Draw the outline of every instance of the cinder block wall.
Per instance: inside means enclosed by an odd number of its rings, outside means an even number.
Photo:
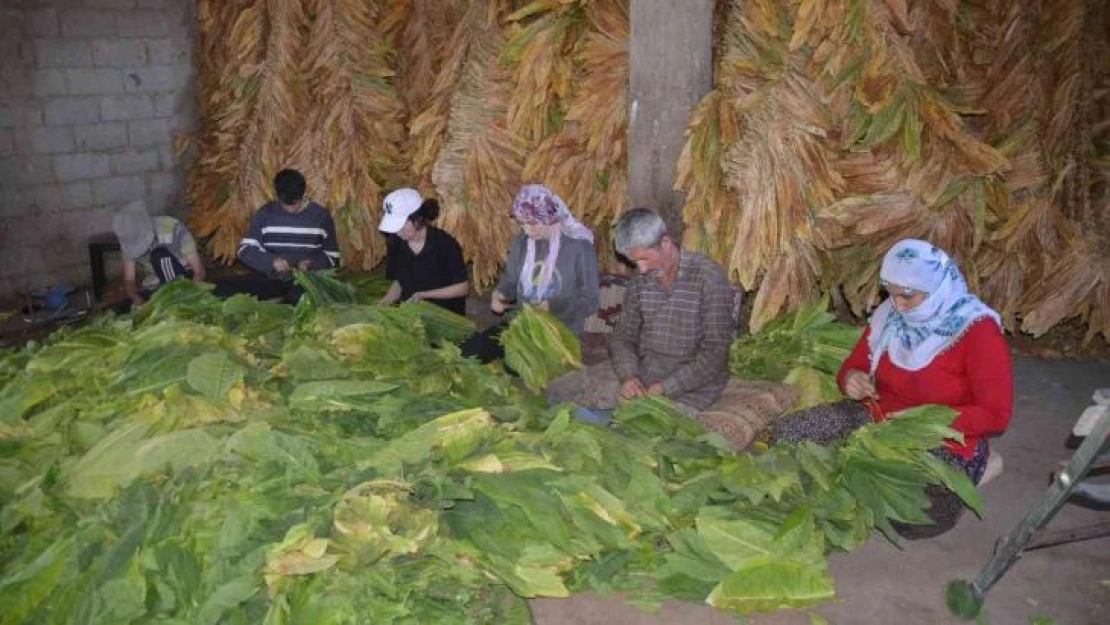
[[[173,155],[173,134],[190,131],[194,122],[192,46],[193,0],[1,0],[0,5],[0,298],[6,299],[18,292],[64,282],[77,286],[90,282],[87,242],[89,234],[110,231],[113,211],[131,200],[145,199],[153,213],[182,215],[183,164]]]

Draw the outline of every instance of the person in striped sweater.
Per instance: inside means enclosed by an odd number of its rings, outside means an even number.
[[[248,231],[242,240],[238,252],[239,260],[254,272],[220,281],[216,294],[224,297],[237,293],[249,293],[260,299],[279,299],[293,304],[300,298],[300,291],[292,280],[292,270],[311,271],[339,267],[340,255],[334,222],[329,212],[318,204],[305,198],[306,182],[302,172],[285,168],[274,177],[275,200],[261,207],[253,217]]]

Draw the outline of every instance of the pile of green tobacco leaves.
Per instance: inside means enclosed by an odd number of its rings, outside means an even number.
[[[758,332],[738,338],[731,346],[730,369],[733,375],[747,379],[757,379],[786,382],[801,390],[801,397],[792,409],[800,409],[843,398],[834,378],[862,334],[861,328],[835,321],[835,316],[828,312],[828,302],[827,298],[778,317]]]
[[[165,286],[134,317],[104,317],[0,358],[0,624],[183,624],[528,623],[528,596],[563,597],[577,591],[617,592],[647,608],[674,597],[743,612],[815,605],[835,595],[825,558],[832,551],[853,549],[894,520],[921,521],[926,482],[943,482],[981,506],[969,481],[927,452],[950,435],[951,410],[929,408],[864,428],[840,448],[776,447],[757,455],[739,454],[674,411],[628,403],[618,410],[614,427],[602,428],[574,421],[566,407],[550,407],[494,366],[463,359],[454,344],[431,339],[414,307],[381,308],[354,303],[324,305],[305,297],[297,309],[238,296],[222,302],[188,280]]]
[[[520,377],[525,386],[534,391],[541,391],[553,380],[573,368],[580,368],[582,364],[581,344],[571,330],[548,311],[525,304],[500,337],[505,349],[505,364]]]

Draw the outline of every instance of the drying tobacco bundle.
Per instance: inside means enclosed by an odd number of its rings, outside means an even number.
[[[1109,329],[1110,267],[1105,260],[1110,225],[1097,207],[1106,205],[1105,139],[1107,64],[1096,61],[1105,50],[1107,12],[1085,3],[1026,4],[995,0],[934,3],[842,0],[732,1],[720,6],[714,87],[691,116],[677,184],[687,192],[685,243],[710,253],[748,290],[758,289],[750,324],[755,331],[786,310],[795,310],[827,293],[862,316],[878,302],[878,265],[883,255],[898,238],[926,238],[958,258],[973,289],[1001,313],[1008,328],[1039,334],[1076,315],[1088,324],[1088,339]]]

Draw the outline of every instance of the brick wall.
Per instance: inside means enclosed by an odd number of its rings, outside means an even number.
[[[113,212],[128,201],[145,198],[152,213],[183,215],[183,168],[172,152],[173,134],[190,130],[194,121],[192,50],[192,0],[4,0],[0,5],[0,299],[16,292],[62,282],[79,285],[90,281],[86,239],[92,233],[110,231]]]

